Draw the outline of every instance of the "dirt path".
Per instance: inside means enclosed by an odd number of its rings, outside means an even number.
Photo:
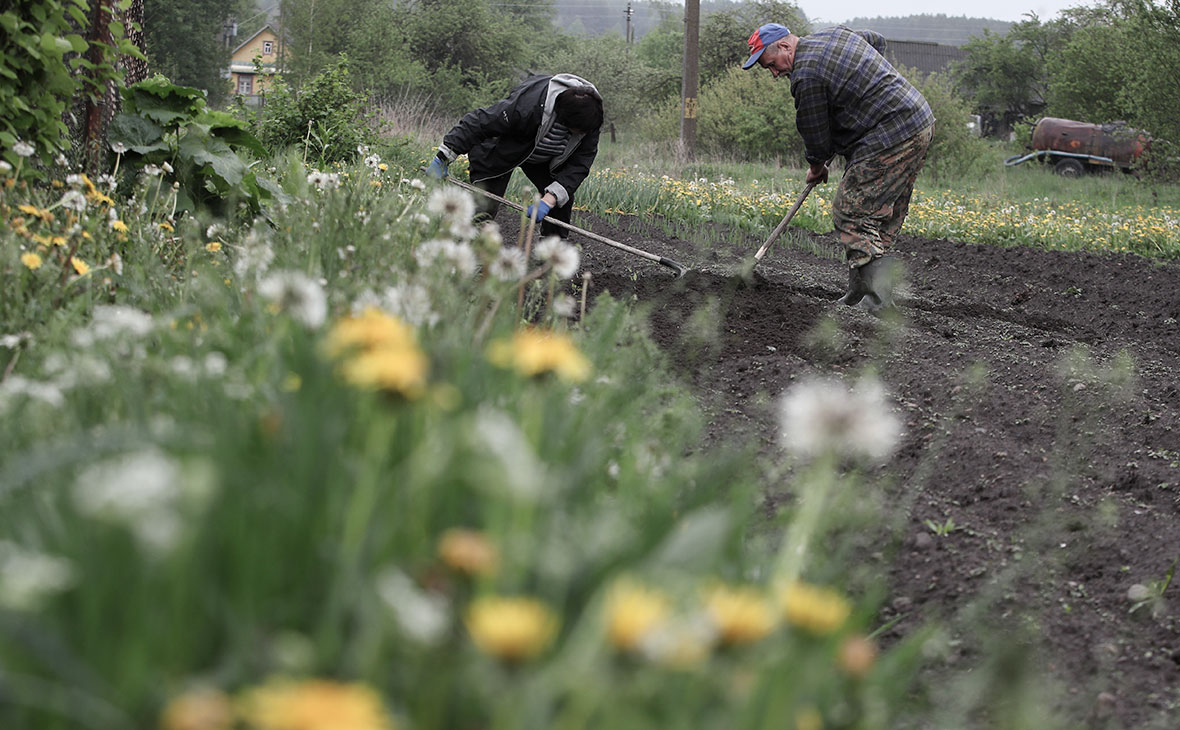
[[[1113,257],[984,246],[902,236],[896,248],[908,271],[900,321],[888,322],[835,303],[847,280],[834,239],[793,229],[791,242],[777,244],[758,268],[764,278],[748,286],[731,274],[761,241],[731,231],[732,249],[699,246],[636,220],[579,213],[574,223],[604,236],[678,260],[697,271],[676,282],[668,269],[592,242],[583,243],[583,269],[592,273],[592,295],[604,290],[650,307],[651,333],[697,397],[710,422],[710,439],[759,439],[767,451],[776,447],[775,398],[801,376],[813,372],[858,372],[874,364],[905,418],[908,435],[889,470],[905,508],[899,539],[880,560],[892,587],[880,620],[894,621],[894,636],[935,617],[962,628],[955,615],[986,605],[972,620],[1013,635],[1022,630],[1044,639],[1043,668],[1060,683],[1067,699],[1066,716],[1088,727],[1180,728],[1180,579],[1164,595],[1170,602],[1153,618],[1148,606],[1130,614],[1129,587],[1162,579],[1180,550],[1180,264],[1160,265],[1130,256]],[[958,529],[940,537],[924,523],[945,525],[950,518]],[[1117,383],[1120,364],[1133,363],[1134,378]],[[965,655],[980,637],[960,636]],[[507,239],[516,224],[501,213]],[[1017,624],[1015,617],[1026,611],[1034,620]],[[1087,353],[1069,369],[1070,354]]]

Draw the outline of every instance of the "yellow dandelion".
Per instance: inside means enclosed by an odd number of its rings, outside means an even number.
[[[495,340],[487,348],[487,358],[499,367],[510,367],[527,376],[537,376],[552,372],[569,381],[580,382],[588,379],[591,369],[590,362],[577,348],[566,333],[531,328],[518,331],[510,340]]]
[[[158,224],[159,229],[169,232],[174,232],[174,226],[167,221],[163,221]]]
[[[23,265],[30,270],[36,270],[41,267],[43,262],[41,256],[33,252],[26,252],[21,254],[20,259]]]
[[[377,693],[367,685],[343,683],[325,680],[311,680],[298,682],[278,680],[249,691],[243,696],[240,706],[241,715],[247,727],[253,730],[393,730],[394,725]]]
[[[215,689],[199,689],[188,692],[171,700],[163,710],[160,721],[161,730],[230,730],[234,723],[234,715],[232,703],[225,694]]]
[[[378,188],[382,187],[382,181],[378,180],[371,180],[370,183],[371,187]]]
[[[398,347],[394,346],[384,346],[360,352],[342,361],[339,367],[341,375],[346,382],[361,388],[370,388],[397,393],[411,399],[419,398],[425,390],[429,363],[425,355],[415,346]]]
[[[377,167],[380,171],[384,172],[388,170],[388,166],[387,164],[382,162],[377,165]]]
[[[66,236],[56,235],[51,237],[50,242],[51,245],[64,247],[67,242]]]
[[[495,573],[499,563],[499,550],[482,532],[464,529],[455,528],[445,531],[439,540],[438,551],[440,559],[454,570],[473,576],[488,575]]]
[[[739,588],[724,586],[716,586],[708,592],[705,602],[706,611],[716,626],[722,643],[732,645],[753,643],[767,636],[775,628],[776,618],[770,603],[762,592],[753,588]]]
[[[413,329],[400,319],[377,308],[369,307],[358,315],[344,317],[334,325],[325,342],[325,350],[330,357],[336,357],[350,350],[361,349],[392,348],[404,348],[417,347]]]
[[[465,622],[474,643],[483,652],[504,660],[519,661],[535,657],[548,647],[556,634],[558,622],[553,612],[541,602],[531,598],[487,596],[475,600],[468,609]]]
[[[78,275],[85,275],[90,272],[90,266],[83,260],[77,257],[71,257],[70,262],[72,266]]]
[[[205,246],[206,250],[212,253],[216,253],[222,250],[222,243],[219,241],[209,241]]]
[[[121,220],[117,219],[110,222],[110,227],[116,231],[122,233],[126,233],[130,228]]]
[[[796,712],[795,719],[795,726],[796,730],[822,730],[824,724],[822,715],[816,708],[808,706],[803,708]]]
[[[39,219],[47,223],[53,222],[54,218],[53,214],[47,209],[43,209],[31,204],[19,204],[16,209],[22,212]]]
[[[670,601],[663,593],[639,585],[629,580],[623,580],[613,586],[607,598],[605,612],[607,640],[616,648],[626,651],[633,651],[639,648],[642,640],[667,622],[670,612]]]
[[[785,616],[789,623],[813,634],[822,636],[838,630],[844,623],[850,614],[851,606],[845,598],[835,591],[824,587],[808,585],[799,581],[784,590],[781,601]]]

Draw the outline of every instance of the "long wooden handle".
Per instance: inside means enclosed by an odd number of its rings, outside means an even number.
[[[687,267],[675,261],[610,239],[559,220],[547,218],[548,222],[581,235],[590,239],[658,263],[674,270],[681,276],[688,271]],[[520,211],[526,211],[525,207],[517,203],[450,176],[446,176],[447,180],[465,189],[475,192]]]
[[[792,207],[783,219],[776,227],[762,246],[755,255],[755,262],[760,261],[764,256],[769,248],[777,239],[781,235],[816,183],[808,183],[797,199]]]

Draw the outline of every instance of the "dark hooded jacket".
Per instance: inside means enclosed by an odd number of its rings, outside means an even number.
[[[467,153],[472,164],[472,182],[497,177],[511,171],[526,161],[555,122],[554,105],[558,94],[570,88],[587,88],[597,96],[599,91],[589,82],[572,74],[560,74],[552,76],[537,76],[527,79],[514,89],[506,99],[466,114],[445,136],[438,152],[450,162],[459,155]],[[545,189],[556,197],[558,206],[564,206],[587,175],[596,156],[601,128],[570,136],[564,152],[548,162],[554,181]]]

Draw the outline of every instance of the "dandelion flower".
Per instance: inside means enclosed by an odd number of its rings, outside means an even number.
[[[571,382],[582,382],[590,375],[591,364],[577,348],[567,334],[532,328],[517,331],[510,340],[495,340],[489,346],[487,354],[490,361],[501,367],[510,367],[527,376],[537,376],[552,372]]]
[[[85,261],[77,257],[71,257],[70,261],[71,265],[80,277],[90,272],[91,268]]]
[[[501,659],[512,661],[521,661],[535,657],[548,647],[556,634],[558,622],[553,612],[541,602],[531,598],[487,596],[475,600],[468,609],[465,622],[474,643],[481,651]]]
[[[832,589],[796,582],[784,590],[780,598],[785,617],[789,623],[817,636],[821,636],[833,633],[843,625],[851,613],[851,606],[845,598]]]
[[[517,281],[526,274],[526,263],[523,251],[515,247],[505,247],[498,250],[495,256],[491,261],[488,269],[490,274],[497,279],[503,281]]]
[[[428,199],[426,208],[429,212],[449,222],[469,222],[475,211],[473,196],[467,192],[455,187],[442,187],[435,190]]]
[[[744,644],[756,642],[769,634],[775,627],[776,617],[769,601],[761,592],[753,588],[737,588],[725,586],[717,586],[709,591],[705,600],[706,612],[716,626],[721,642],[727,644]]]
[[[42,260],[41,256],[33,252],[25,252],[21,254],[20,259],[23,265],[30,270],[36,270],[42,266]]]
[[[21,157],[27,158],[33,155],[36,150],[32,144],[19,139],[12,147],[14,153]]]
[[[169,550],[178,539],[181,526],[177,510],[181,496],[180,470],[172,460],[156,449],[146,449],[136,453],[118,456],[88,467],[79,475],[73,490],[74,503],[82,515],[124,526],[131,530],[146,548],[161,551]]]
[[[554,297],[552,304],[552,311],[555,316],[566,318],[572,318],[576,310],[576,303],[573,297],[565,292]]]
[[[490,575],[496,571],[499,561],[499,553],[495,545],[481,532],[472,530],[453,528],[444,532],[439,541],[438,550],[439,556],[446,565],[459,572],[473,576]]]
[[[268,276],[259,283],[258,292],[262,298],[272,302],[294,319],[313,329],[317,328],[324,323],[327,313],[327,299],[322,287],[301,272],[293,271],[281,271]]]
[[[118,155],[126,153],[128,149],[126,145],[120,142],[113,142],[110,146],[112,150]]]
[[[173,167],[166,160],[161,164],[161,168],[164,173],[170,174],[174,172]]]
[[[129,229],[126,223],[119,219],[115,219],[110,222],[110,227],[114,230],[121,233],[126,233]]]
[[[811,379],[792,387],[781,400],[780,422],[785,445],[788,450],[800,456],[812,456],[824,453],[834,453],[846,456],[861,456],[880,461],[892,454],[900,439],[901,427],[899,420],[890,412],[885,391],[878,380],[867,377],[862,379],[851,389],[837,379]]]
[[[147,175],[151,177],[158,177],[161,173],[161,168],[154,164],[148,164],[143,167],[143,172]]]
[[[15,543],[0,539],[0,607],[16,611],[36,610],[47,598],[72,586],[75,578],[72,566],[67,560],[25,548]]]
[[[61,207],[78,212],[86,211],[87,206],[87,200],[84,194],[76,190],[70,190],[65,193],[58,203]]]
[[[211,241],[206,244],[205,249],[209,252],[216,253],[221,251],[222,245],[220,241]]]
[[[0,173],[7,174],[11,173],[14,169],[11,164],[4,160],[0,160]]]
[[[416,343],[412,329],[399,319],[376,308],[368,308],[359,315],[346,317],[336,323],[326,339],[324,349],[329,357],[341,359],[339,370],[342,377],[348,382],[358,387],[373,388],[399,393],[409,398],[419,397],[425,390],[429,362]]]
[[[446,637],[451,621],[451,610],[449,601],[442,595],[421,589],[406,575],[395,568],[387,568],[378,575],[375,582],[377,594],[390,609],[395,620],[402,632],[412,639],[426,645],[434,645]]]
[[[638,650],[644,638],[667,620],[670,613],[670,602],[662,592],[646,588],[630,581],[620,581],[613,586],[605,603],[606,638],[615,647],[624,651]]]
[[[211,688],[202,688],[189,691],[169,701],[161,714],[160,723],[161,730],[230,730],[234,725],[234,712],[232,703],[229,697],[219,690]]]
[[[241,715],[250,730],[393,730],[394,726],[377,692],[367,685],[326,680],[312,680],[302,681],[276,680],[245,693],[240,704]]]
[[[549,263],[554,274],[560,279],[568,279],[576,275],[580,262],[580,255],[577,248],[556,236],[551,236],[541,240],[534,251],[534,255],[539,261]]]

